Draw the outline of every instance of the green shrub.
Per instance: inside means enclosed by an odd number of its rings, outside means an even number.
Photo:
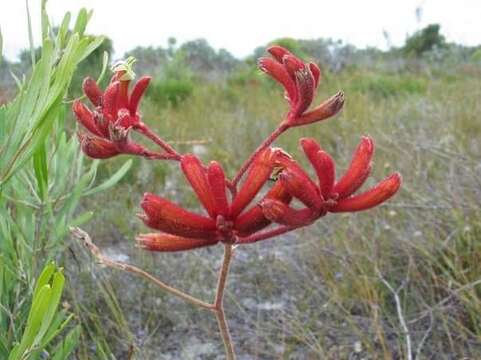
[[[147,93],[147,96],[157,103],[161,105],[171,105],[176,107],[185,100],[193,94],[194,90],[194,82],[188,79],[184,79],[166,78],[168,79],[153,81],[151,84]]]
[[[354,78],[349,86],[350,90],[357,92],[366,93],[372,96],[384,98],[401,95],[422,94],[426,92],[427,84],[424,79],[408,75],[365,74]]]

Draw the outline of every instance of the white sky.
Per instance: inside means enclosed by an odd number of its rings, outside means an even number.
[[[179,42],[205,37],[214,48],[225,48],[235,55],[241,57],[250,54],[255,47],[262,45],[273,39],[286,36],[297,38],[309,38],[330,37],[348,42],[360,47],[370,46],[387,47],[382,30],[387,30],[394,45],[401,45],[408,34],[429,23],[441,23],[442,32],[449,40],[470,45],[481,45],[481,0],[292,0],[288,1],[274,0],[129,0],[49,0],[48,5],[49,14],[54,24],[58,24],[66,11],[76,12],[81,6],[95,11],[88,32],[108,35],[113,41],[117,57],[135,46],[161,45],[165,46],[169,37],[176,37]],[[24,0],[0,0],[0,26],[4,40],[4,55],[13,60],[18,54],[19,50],[28,46],[27,24]],[[29,0],[35,30],[39,29],[39,16],[40,0]],[[415,10],[419,5],[423,6],[421,23],[416,20]]]

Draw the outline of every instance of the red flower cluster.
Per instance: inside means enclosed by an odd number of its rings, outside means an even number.
[[[284,169],[279,176],[279,181],[285,189],[292,197],[296,198],[307,207],[303,209],[296,209],[289,207],[286,203],[273,199],[265,199],[260,204],[266,217],[276,223],[296,227],[308,225],[329,212],[352,212],[364,210],[374,207],[385,201],[395,194],[400,187],[401,179],[400,174],[395,173],[385,179],[372,188],[358,195],[353,195],[363,184],[370,174],[371,168],[371,161],[374,150],[374,143],[369,137],[363,137],[353,156],[350,166],[344,175],[336,183],[335,178],[335,164],[331,157],[318,145],[314,139],[307,138],[301,139],[300,143],[306,155],[313,167],[318,177],[318,184],[311,180],[306,172],[293,159],[283,160]]]
[[[73,104],[73,111],[80,123],[87,129],[90,133],[78,133],[82,149],[89,157],[103,159],[112,157],[119,154],[124,153],[146,156],[155,155],[129,139],[129,131],[140,123],[137,111],[139,103],[150,81],[150,77],[142,77],[134,86],[130,96],[128,92],[130,80],[122,80],[122,73],[116,72],[104,93],[98,86],[95,80],[91,78],[86,78],[83,83],[83,91],[95,108],[91,110],[78,99]]]
[[[140,216],[147,226],[162,231],[162,233],[140,235],[137,239],[140,246],[155,251],[173,251],[206,246],[215,244],[219,242],[234,243],[241,237],[246,237],[267,227],[271,222],[264,214],[260,207],[256,206],[244,211],[252,201],[270,177],[279,159],[287,156],[279,149],[268,148],[259,154],[247,173],[246,180],[230,202],[228,198],[229,189],[224,171],[218,162],[212,161],[206,168],[196,156],[189,154],[183,155],[180,163],[183,173],[206,211],[208,216],[193,213],[178,206],[168,200],[150,193],[145,194],[141,205],[145,213]],[[264,201],[271,200],[281,203],[289,204],[291,197],[279,183],[274,186],[264,197]]]
[[[196,156],[189,154],[181,155],[149,129],[140,119],[138,108],[139,102],[150,81],[150,77],[143,77],[135,85],[130,95],[128,91],[130,79],[125,67],[115,72],[110,84],[103,93],[93,79],[84,80],[84,92],[96,108],[92,111],[79,101],[74,102],[73,110],[79,121],[90,133],[79,135],[83,151],[93,158],[106,158],[123,153],[139,155],[149,158],[166,159],[180,162],[181,169],[207,214],[201,215],[183,208],[166,199],[150,193],[145,193],[141,206],[144,211],[140,216],[146,225],[161,232],[139,235],[137,241],[141,247],[155,251],[180,251],[213,245],[220,242],[243,244],[264,240],[312,223],[328,213],[361,211],[378,205],[392,197],[400,189],[401,175],[395,173],[363,193],[354,195],[370,175],[374,144],[370,138],[363,137],[353,156],[351,163],[345,174],[336,181],[334,160],[313,139],[305,138],[300,141],[301,147],[316,172],[318,181],[313,181],[302,167],[289,155],[280,149],[270,147],[277,137],[291,127],[304,125],[329,118],[339,112],[345,102],[342,91],[308,112],[320,80],[320,70],[314,63],[306,64],[282,47],[275,46],[268,49],[272,57],[259,59],[259,67],[283,86],[289,105],[289,111],[284,121],[259,147],[242,166],[232,181],[228,180],[220,164],[213,161],[206,167]],[[131,141],[127,136],[130,129],[138,131],[161,147],[165,153],[154,153]],[[260,192],[272,176],[276,177],[274,183],[260,200]],[[291,206],[291,199],[298,199],[305,207],[299,209]],[[239,190],[236,185],[244,178]],[[272,224],[276,224],[272,229],[265,229]]]
[[[387,200],[396,193],[400,186],[401,178],[399,174],[395,173],[368,190],[358,195],[353,195],[363,184],[370,174],[374,145],[370,138],[364,137],[355,152],[348,170],[336,183],[335,178],[335,165],[331,157],[312,139],[301,139],[301,146],[318,175],[318,185],[313,181],[296,161],[280,149],[269,148],[259,155],[251,167],[244,183],[229,205],[227,197],[227,184],[223,170],[217,162],[212,162],[206,169],[194,155],[184,155],[180,163],[183,171],[209,216],[198,215],[181,208],[167,200],[152,194],[145,194],[142,204],[145,213],[140,216],[148,226],[164,232],[140,235],[137,240],[141,247],[154,251],[175,251],[207,246],[222,242],[242,244],[262,240],[278,235],[279,231],[260,232],[273,222],[284,226],[281,230],[289,231],[312,223],[329,212],[351,212],[369,209]],[[275,170],[279,172],[278,179],[264,198],[248,210],[246,208]],[[307,206],[302,209],[294,209],[288,205],[293,197]]]
[[[341,109],[344,103],[344,94],[339,92],[309,112],[305,112],[310,106],[314,98],[316,90],[319,84],[321,73],[319,67],[313,63],[306,64],[298,58],[285,49],[279,46],[273,46],[268,49],[273,58],[260,58],[258,62],[259,68],[270,76],[284,87],[285,92],[285,96],[290,106],[289,113],[285,121],[289,127],[304,125],[323,120],[333,116]]]

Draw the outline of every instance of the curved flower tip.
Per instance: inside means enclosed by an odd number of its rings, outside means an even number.
[[[199,200],[209,214],[209,216],[214,218],[217,214],[217,204],[209,182],[206,169],[198,157],[192,154],[186,154],[182,156],[180,164],[182,171],[196,194]]]
[[[279,174],[279,180],[290,194],[298,199],[305,205],[314,211],[320,211],[323,205],[323,199],[319,192],[318,188],[305,172],[301,169],[297,170],[294,168],[288,168]]]
[[[260,202],[260,206],[265,217],[273,222],[284,225],[296,227],[305,226],[311,224],[319,216],[309,208],[299,209],[295,209],[288,206],[288,205],[281,201],[273,199],[266,199]]]
[[[327,119],[335,115],[343,108],[345,100],[344,93],[340,91],[328,99],[312,110],[303,114],[303,115],[296,119],[292,122],[292,126],[300,126],[309,124]]]
[[[371,161],[374,154],[374,141],[369,137],[363,136],[360,143],[356,149],[351,160],[349,167],[345,173],[335,185],[332,191],[338,194],[339,198],[347,197],[357,191],[363,184],[369,175],[371,170]]]
[[[324,102],[313,110],[306,113],[314,98],[316,90],[319,84],[321,73],[319,67],[313,63],[305,63],[286,49],[280,46],[272,46],[267,50],[272,56],[272,58],[260,58],[258,64],[260,70],[266,73],[283,86],[290,108],[286,123],[290,126],[300,126],[323,120],[333,116],[338,113],[344,103],[344,94],[340,92]]]
[[[229,206],[226,191],[226,179],[224,171],[219,163],[215,161],[212,161],[209,166],[207,172],[208,177],[208,181],[210,186],[216,207],[216,214],[224,217],[225,218],[229,216]]]
[[[92,158],[99,159],[103,159],[110,158],[114,156],[119,155],[120,153],[114,143],[110,141],[100,137],[94,136],[87,134],[83,134],[79,132],[78,135],[79,140],[82,151],[88,156]]]
[[[324,199],[328,199],[331,195],[335,180],[335,163],[331,156],[321,149],[318,143],[313,138],[302,138],[300,141],[301,146],[308,159],[316,172],[319,182],[319,186],[321,194]]]
[[[98,127],[94,115],[87,106],[86,106],[79,100],[75,100],[72,105],[72,110],[77,120],[82,125],[89,131],[93,134],[98,136],[103,137],[102,131]]]
[[[95,107],[96,106],[101,106],[102,104],[102,99],[103,93],[94,79],[90,77],[86,77],[83,82],[82,86],[84,94],[85,94]]]
[[[136,241],[138,246],[149,251],[166,252],[184,251],[202,247],[210,246],[215,244],[219,241],[206,239],[190,238],[162,233],[149,233],[147,234],[141,234],[136,237]]]
[[[212,239],[216,237],[216,224],[214,220],[191,212],[182,208],[170,201],[154,194],[150,193],[145,193],[142,201],[141,206],[145,213],[140,216],[146,225],[152,228],[171,234],[185,237],[202,238]]]
[[[270,46],[267,50],[278,62],[282,63],[285,55],[292,55],[288,50],[283,47],[276,45],[272,45],[274,46]]]
[[[129,110],[131,115],[134,116],[137,114],[139,104],[141,99],[145,93],[149,85],[151,80],[151,76],[142,76],[136,83],[133,88],[130,96],[129,105]]]
[[[336,205],[329,210],[332,212],[352,212],[365,210],[376,206],[386,201],[396,194],[400,187],[402,180],[400,173],[394,173],[382,181],[372,188],[363,193],[340,200]]]
[[[235,218],[238,215],[247,207],[270,177],[275,166],[277,158],[280,156],[284,156],[282,150],[277,148],[268,148],[259,153],[250,167],[245,180],[234,199],[231,206],[231,216]]]

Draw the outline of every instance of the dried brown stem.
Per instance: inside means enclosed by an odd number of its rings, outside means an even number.
[[[225,349],[226,355],[227,360],[235,360],[235,355],[232,340],[226,319],[225,314],[223,303],[224,295],[225,288],[230,266],[231,261],[233,253],[233,248],[231,244],[224,244],[224,257],[222,266],[220,270],[219,275],[214,304],[215,308],[215,313],[218,324],[219,329],[222,337]]]
[[[72,235],[81,241],[95,258],[102,264],[108,267],[115,268],[124,271],[130,272],[140,276],[152,282],[159,287],[168,292],[196,306],[211,310],[214,310],[214,305],[207,303],[168,285],[145,271],[135,266],[122,262],[113,260],[103,255],[98,248],[92,241],[88,233],[79,228],[71,228]]]
[[[225,248],[223,262],[219,274],[214,303],[212,304],[205,302],[166,284],[151,274],[135,266],[122,262],[113,260],[103,255],[98,247],[93,243],[91,238],[88,233],[77,227],[69,229],[73,236],[79,240],[102,265],[138,275],[150,281],[162,289],[178,297],[191,304],[214,312],[217,320],[220,333],[224,344],[226,355],[226,359],[231,360],[236,359],[232,341],[225,315],[223,303],[225,288],[233,253],[233,246],[230,244],[225,244]]]

